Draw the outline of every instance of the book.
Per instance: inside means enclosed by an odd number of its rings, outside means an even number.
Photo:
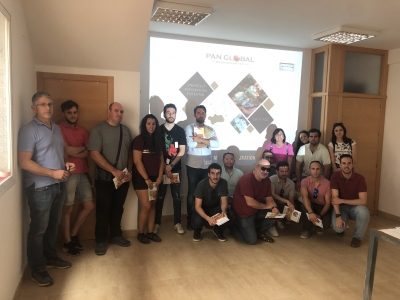
[[[265,218],[276,218],[281,219],[285,217],[286,215],[282,213],[277,214],[270,212],[268,212]]]
[[[172,173],[172,177],[170,178],[169,178],[165,175],[163,175],[163,184],[173,184],[180,183],[180,180],[179,173]]]
[[[291,211],[288,206],[285,206],[283,212],[284,215],[289,219],[297,223],[298,223],[300,219],[301,213],[300,211],[296,210]]]
[[[323,228],[323,224],[321,219],[317,218],[317,220],[315,224],[315,225],[320,227]],[[310,214],[306,213],[308,219],[309,221],[309,215]]]
[[[153,187],[152,189],[148,188],[149,200],[150,201],[156,200],[157,194],[157,189],[156,184],[157,183],[153,182]]]
[[[225,223],[229,221],[229,220],[226,216],[222,216],[222,214],[220,213],[218,213],[214,215],[210,218],[213,218],[217,225],[220,226]]]
[[[126,179],[125,181],[125,177],[121,180],[117,179],[119,178],[114,177],[113,181],[115,186],[115,189],[118,189],[121,185],[127,181]],[[127,173],[128,175],[128,171],[126,167],[122,172],[126,175]]]

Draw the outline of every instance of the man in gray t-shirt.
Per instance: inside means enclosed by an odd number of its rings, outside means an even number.
[[[123,108],[120,103],[114,102],[109,107],[107,120],[95,125],[90,133],[88,149],[90,152],[90,156],[95,162],[97,166],[96,171],[96,180],[95,184],[96,188],[96,226],[95,230],[96,244],[95,252],[97,256],[106,254],[106,242],[113,243],[123,247],[130,246],[130,241],[126,240],[122,235],[121,224],[121,220],[123,212],[123,207],[129,187],[129,181],[132,176],[132,153],[130,150],[130,146],[132,139],[129,128],[121,124],[123,117]],[[113,180],[114,177],[124,183],[116,189]],[[119,154],[118,153],[121,138],[121,144]],[[127,167],[127,173],[122,172]],[[108,240],[108,231],[109,229],[110,235]]]
[[[48,286],[53,284],[53,280],[47,272],[45,267],[69,268],[72,264],[59,258],[56,251],[56,242],[58,229],[61,219],[61,214],[66,195],[65,183],[70,171],[75,171],[75,164],[69,162],[65,163],[64,143],[60,128],[51,120],[53,113],[54,104],[49,94],[45,92],[39,92],[33,95],[31,107],[35,114],[34,119],[20,129],[18,139],[18,161],[20,168],[24,170],[25,187],[30,211],[30,222],[27,245],[28,262],[31,269],[31,278],[40,286]]]

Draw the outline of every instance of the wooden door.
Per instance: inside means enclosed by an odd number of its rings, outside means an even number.
[[[341,120],[344,124],[347,130],[347,135],[356,141],[357,147],[357,160],[355,168],[356,172],[360,173],[365,177],[367,185],[368,201],[367,206],[370,212],[374,213],[377,208],[378,198],[379,196],[376,184],[379,172],[377,172],[378,166],[378,161],[379,149],[383,146],[379,144],[379,138],[381,111],[381,99],[361,98],[348,98],[344,97],[342,101],[342,116]]]
[[[70,99],[76,102],[79,106],[78,124],[86,129],[89,133],[94,125],[107,118],[107,112],[109,104],[113,102],[114,93],[113,86],[113,77],[51,73],[37,72],[37,90],[47,92],[50,94],[55,105],[54,110],[53,121],[59,124],[63,119],[60,106],[62,102]],[[93,210],[87,218],[81,228],[79,233],[80,239],[94,239],[95,221],[95,211]],[[71,223],[75,221],[80,204],[80,201],[76,199],[71,218]],[[92,182],[94,178],[94,162],[89,158],[89,175]],[[59,234],[59,240],[61,240],[61,231]]]

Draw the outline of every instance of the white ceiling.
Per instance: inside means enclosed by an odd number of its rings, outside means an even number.
[[[213,14],[197,26],[191,26],[150,22],[153,0],[22,0],[36,64],[133,71],[140,71],[148,31],[227,40],[301,48],[316,48],[326,44],[312,40],[312,35],[341,25],[381,31],[377,38],[353,44],[362,47],[389,49],[400,48],[400,0],[242,0],[171,0],[177,2],[213,7]]]

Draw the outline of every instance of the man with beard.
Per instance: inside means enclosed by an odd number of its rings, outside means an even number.
[[[269,177],[271,182],[272,196],[276,203],[279,211],[283,212],[285,206],[288,206],[291,211],[295,210],[294,202],[295,190],[295,185],[293,181],[288,178],[289,172],[289,164],[285,161],[279,161],[276,166],[276,170],[277,174]],[[280,236],[274,226],[269,229],[269,233],[273,236]],[[277,220],[276,225],[277,223],[278,228],[283,229],[285,228],[282,220]]]
[[[127,247],[131,245],[131,242],[122,236],[121,224],[121,220],[124,209],[123,208],[129,187],[129,182],[132,177],[132,171],[133,163],[131,147],[132,136],[128,127],[121,124],[124,112],[122,105],[117,102],[112,102],[109,107],[107,120],[101,122],[95,125],[90,133],[88,149],[91,157],[97,165],[95,187],[96,185],[96,216],[95,239],[96,244],[95,251],[95,255],[105,255],[107,250],[106,246],[107,238],[109,243],[116,244],[122,247]],[[112,178],[116,178],[121,182],[125,182],[116,189]],[[127,173],[122,171],[127,168]]]
[[[231,205],[235,188],[237,183],[241,176],[243,176],[243,172],[239,169],[234,167],[235,162],[234,155],[234,154],[230,152],[227,152],[223,154],[223,164],[221,178],[225,179],[227,181],[228,185],[229,196],[228,197],[228,204]]]
[[[338,234],[342,236],[347,227],[348,220],[355,220],[356,224],[351,243],[351,247],[359,247],[363,238],[369,222],[370,216],[368,209],[365,205],[367,204],[367,188],[365,178],[361,175],[353,171],[353,160],[351,155],[345,154],[340,157],[340,165],[341,171],[332,174],[330,186],[332,191],[332,203],[334,210],[332,213],[332,227]]]
[[[175,124],[176,114],[176,106],[173,104],[168,104],[164,106],[164,113],[165,123],[160,126],[163,138],[165,167],[164,172],[165,176],[171,179],[173,178],[172,174],[178,174],[179,178],[181,178],[181,157],[185,154],[186,144],[186,137],[183,128]],[[173,201],[174,215],[174,229],[180,234],[186,233],[181,224],[181,209],[180,186],[180,179],[179,182],[170,184],[170,190]],[[157,233],[161,224],[162,213],[164,201],[168,185],[162,183],[159,189],[156,204],[156,211],[154,233]]]
[[[321,176],[321,163],[318,161],[311,162],[309,167],[310,171],[310,176],[302,180],[301,185],[302,204],[301,209],[302,212],[301,217],[303,229],[301,233],[301,238],[306,239],[308,238],[313,225],[315,225],[318,219],[322,220],[323,228],[316,226],[316,232],[321,235],[325,229],[329,228],[331,220],[330,204],[331,193],[329,180]],[[309,214],[309,219],[307,218],[307,214]]]
[[[330,170],[331,166],[331,162],[329,153],[326,147],[319,142],[320,140],[321,134],[320,130],[314,128],[309,130],[309,143],[301,146],[296,157],[296,179],[297,177],[296,185],[296,189],[300,191],[301,180],[309,176],[310,176],[309,170],[309,166],[312,161],[319,161],[323,166],[323,170],[324,178],[329,178]]]
[[[94,209],[94,204],[91,184],[86,174],[88,171],[87,157],[88,153],[87,147],[88,143],[88,132],[82,127],[77,125],[78,115],[78,104],[70,99],[61,104],[62,113],[64,117],[64,121],[59,124],[63,137],[64,141],[67,145],[66,150],[69,161],[75,163],[76,168],[75,171],[71,172],[66,183],[67,198],[64,204],[61,223],[62,231],[64,240],[63,251],[72,256],[76,256],[80,254],[79,250],[83,250],[83,247],[79,241],[77,234],[81,226],[90,212]],[[81,201],[82,206],[77,216],[75,223],[71,228],[70,220],[75,198],[76,197]]]
[[[210,226],[213,226],[213,232],[220,241],[225,243],[226,239],[223,233],[223,229],[229,225],[229,221],[221,225],[217,225],[217,217],[212,217],[219,213],[221,217],[227,217],[228,201],[227,203],[228,194],[228,187],[226,179],[221,179],[221,166],[216,163],[211,163],[208,168],[208,178],[201,180],[198,184],[195,191],[195,208],[192,220],[192,224],[194,231],[193,236],[193,240],[197,242],[201,240],[201,233],[203,225],[203,220],[206,220]]]
[[[194,194],[197,184],[203,179],[207,178],[207,172],[208,166],[212,163],[211,148],[216,148],[220,145],[215,130],[210,126],[204,124],[206,116],[206,108],[202,105],[194,107],[194,115],[196,122],[187,126],[185,129],[188,150],[187,151],[186,164],[188,180],[187,209],[187,230],[193,230],[191,223],[192,219],[194,200]]]

